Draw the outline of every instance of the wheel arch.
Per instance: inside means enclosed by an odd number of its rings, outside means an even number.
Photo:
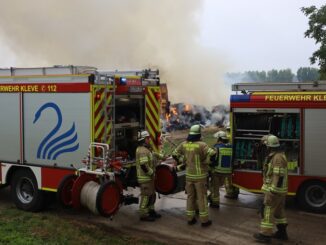
[[[11,181],[13,176],[17,171],[22,169],[27,170],[34,174],[34,176],[36,180],[38,188],[39,189],[41,190],[41,169],[38,167],[25,166],[13,165],[14,166],[9,166],[9,169],[7,170],[5,180],[6,180],[6,184],[10,185]]]
[[[326,211],[326,198],[325,194],[326,192],[326,181],[322,179],[312,177],[302,182],[299,187],[296,196],[296,200],[300,207],[310,212],[321,213],[325,213]],[[311,193],[311,188],[317,187],[316,186],[323,189],[324,190],[318,189],[322,191],[321,192],[317,192],[317,195],[321,195],[322,196],[317,196],[317,199],[314,198]],[[306,191],[308,190],[309,192]]]
[[[324,181],[315,177],[311,177],[311,178],[305,180],[301,182],[297,189],[296,194],[297,197],[298,195],[302,190],[305,186],[311,182],[320,182],[326,184],[326,181]]]

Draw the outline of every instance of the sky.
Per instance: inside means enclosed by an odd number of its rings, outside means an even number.
[[[207,0],[204,9],[202,16],[202,26],[201,41],[203,45],[219,51],[226,60],[229,66],[227,70],[235,72],[241,72],[251,70],[260,70],[283,69],[290,68],[295,73],[299,67],[303,67],[311,66],[309,58],[317,48],[313,39],[303,37],[304,33],[308,28],[308,18],[300,11],[301,7],[307,7],[313,5],[319,7],[326,4],[326,1],[316,0],[230,0],[225,1],[213,0]]]
[[[117,0],[31,0],[27,1],[13,0],[2,0],[0,11],[0,67],[30,67],[72,64],[77,65],[88,65],[108,70],[155,68],[160,69],[161,79],[168,84],[170,98],[174,102],[182,102],[210,106],[227,102],[230,89],[223,81],[226,72],[241,72],[249,70],[291,69],[295,73],[299,67],[310,66],[309,57],[317,48],[312,39],[304,38],[304,33],[308,26],[308,18],[300,11],[300,7],[315,5],[319,7],[325,3],[319,0]]]

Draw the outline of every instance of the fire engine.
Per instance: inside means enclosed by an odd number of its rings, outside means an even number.
[[[100,71],[96,68],[87,66],[55,66],[51,67],[0,69],[0,108],[1,118],[0,137],[2,141],[0,148],[0,182],[2,186],[10,185],[12,198],[18,208],[28,211],[39,211],[44,205],[47,192],[56,192],[60,202],[63,206],[78,208],[84,206],[104,216],[111,216],[116,213],[121,205],[136,202],[135,198],[124,192],[128,186],[137,187],[135,164],[135,152],[137,145],[137,133],[144,128],[149,132],[151,145],[154,151],[159,151],[161,130],[160,123],[160,82],[158,70],[126,71]],[[157,190],[168,195],[176,188],[177,174],[166,165],[158,168],[156,184]]]
[[[318,81],[314,82],[272,83],[240,83],[231,85],[236,94],[232,95],[230,103],[231,109],[231,134],[233,146],[233,157],[234,171],[233,180],[235,185],[251,192],[259,192],[262,185],[262,166],[259,153],[259,144],[263,135],[273,134],[279,137],[281,145],[285,152],[288,160],[288,195],[295,195],[297,200],[302,207],[310,211],[321,212],[326,211],[326,152],[323,147],[326,137],[326,81]]]

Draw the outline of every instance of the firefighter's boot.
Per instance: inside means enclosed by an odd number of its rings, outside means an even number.
[[[143,221],[151,222],[155,221],[155,218],[151,216],[143,216],[145,217],[141,217],[140,220]]]
[[[277,231],[273,234],[273,238],[279,239],[280,240],[287,241],[288,239],[287,230],[286,232],[287,224],[278,224],[277,227]]]
[[[162,217],[162,215],[158,213],[154,210],[151,210],[149,213],[150,216],[156,218],[154,219],[158,219]]]
[[[219,209],[219,207],[220,207],[218,203],[212,203],[212,202],[208,205],[212,208]]]
[[[195,217],[193,218],[191,218],[193,219],[187,222],[189,224],[187,225],[192,225],[196,224],[197,221]]]
[[[260,233],[255,233],[253,236],[257,242],[262,243],[269,243],[271,242],[271,238],[270,236],[266,236]]]
[[[207,227],[211,225],[212,225],[212,221],[210,220],[209,220],[206,222],[201,224],[202,227]]]

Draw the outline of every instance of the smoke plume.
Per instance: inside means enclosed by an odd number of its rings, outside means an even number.
[[[109,70],[156,68],[160,69],[162,81],[168,84],[170,99],[174,102],[182,102],[209,106],[227,102],[229,88],[224,88],[223,75],[225,66],[216,52],[200,45],[200,19],[202,12],[204,0],[97,0],[90,1],[84,0],[45,0],[41,1],[35,0],[24,1],[16,0],[2,0],[0,11],[0,35],[5,42],[16,55],[17,65],[26,67],[54,65],[87,65]]]

